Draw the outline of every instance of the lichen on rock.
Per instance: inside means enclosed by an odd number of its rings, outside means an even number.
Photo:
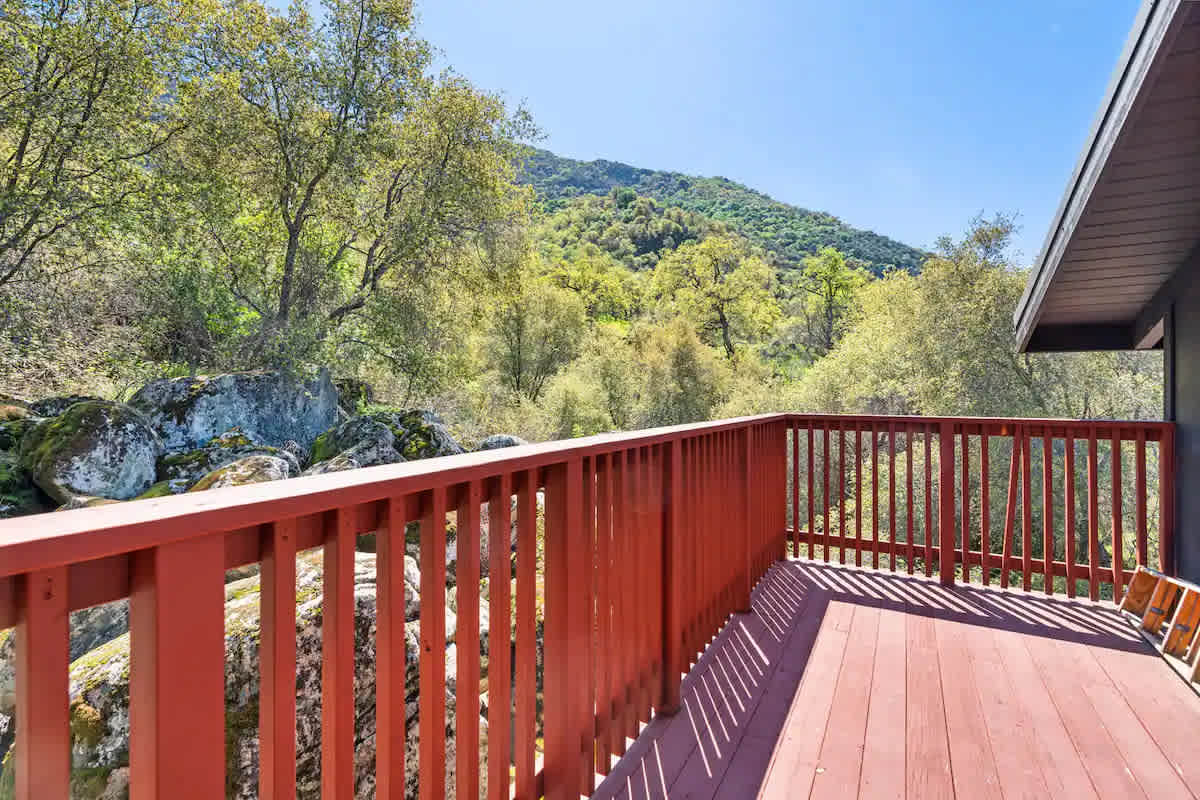
[[[455,440],[440,418],[433,411],[377,407],[350,419],[322,433],[314,442],[311,459],[312,465],[305,474],[318,474],[352,468],[402,462],[463,453],[463,449]]]
[[[206,490],[286,479],[291,476],[291,467],[285,459],[272,455],[251,455],[220,467],[206,474],[191,487],[187,492],[197,492]]]
[[[66,503],[78,495],[130,500],[147,489],[154,481],[155,462],[162,448],[160,439],[141,414],[127,405],[98,400],[75,403],[59,416],[41,421],[23,437],[19,451],[20,464],[42,490],[58,503]]]
[[[252,441],[281,448],[289,441],[295,441],[307,449],[318,434],[333,425],[337,418],[337,393],[327,373],[323,371],[314,377],[305,378],[287,373],[261,371],[157,380],[146,385],[135,394],[129,403],[145,413],[162,437],[168,450],[194,449],[234,427],[240,427]]]
[[[300,474],[300,464],[295,455],[287,450],[255,442],[239,427],[234,427],[193,450],[166,454],[158,459],[156,476],[159,482],[167,482],[170,493],[182,492],[212,471],[251,455],[267,455],[276,457],[288,462],[288,474],[294,476]]]
[[[312,466],[304,474],[321,474],[375,465],[397,463],[405,460],[398,450],[395,433],[385,420],[367,415],[352,418],[322,433],[314,442],[311,455]]]
[[[478,451],[484,451],[527,445],[527,441],[514,435],[500,433],[491,435],[480,441],[476,449]]]

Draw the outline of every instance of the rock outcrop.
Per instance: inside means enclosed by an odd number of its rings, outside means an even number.
[[[334,383],[339,395],[339,410],[347,417],[355,415],[362,408],[375,403],[375,395],[374,388],[367,382],[357,378],[343,377],[334,379]]]
[[[66,395],[64,396],[56,396],[42,399],[30,404],[29,408],[33,416],[42,417],[52,417],[61,415],[71,406],[81,402],[99,401],[103,399],[94,396],[76,395]]]
[[[365,415],[351,418],[317,437],[312,450],[312,465],[305,474],[321,474],[383,464],[399,463],[405,460],[398,450],[396,432],[381,415]]]
[[[525,445],[529,443],[525,440],[517,436],[506,434],[493,434],[483,439],[477,447],[477,451],[485,451]]]
[[[142,493],[154,483],[156,461],[163,448],[159,437],[140,413],[126,405],[97,400],[90,400],[73,404],[59,416],[41,421],[23,436],[19,451],[19,461],[37,486],[58,503],[67,503],[76,495],[103,497],[121,500],[130,499]]]
[[[292,440],[307,449],[318,435],[336,423],[338,394],[326,371],[308,380],[280,372],[247,372],[218,375],[157,380],[148,384],[135,394],[129,403],[144,413],[161,436],[167,450],[195,449],[234,427],[239,427],[252,441],[280,448]]]
[[[96,505],[289,478],[311,463],[309,474],[464,453],[437,414],[424,410],[373,408],[337,423],[337,394],[326,375],[306,381],[268,372],[151,382],[127,406],[75,395],[32,404],[0,398],[0,516]],[[73,770],[71,796],[83,800],[128,796],[129,601],[124,600],[71,614],[70,710]],[[258,564],[248,564],[226,573],[226,700],[228,797],[249,799],[257,795],[258,635]],[[315,799],[320,792],[321,553],[311,550],[297,558],[297,796]],[[356,797],[374,797],[374,647],[376,604],[373,552],[356,554],[355,585]],[[480,610],[481,686],[456,686],[456,564],[459,545],[453,511],[447,528],[446,649],[447,756],[449,797],[453,797],[455,707],[459,701],[480,709],[490,645],[486,588]],[[419,622],[422,604],[418,526],[412,525],[405,536],[406,757],[409,776],[417,773]],[[0,631],[0,800],[8,800],[12,785],[11,761],[3,760],[14,740],[13,631]],[[488,577],[490,540],[485,507],[481,540],[481,577]],[[525,443],[517,438],[499,434],[485,440],[486,449]],[[373,550],[375,534],[358,537],[360,550]],[[347,390],[358,410],[370,395]],[[487,722],[481,717],[481,738],[486,754]],[[410,780],[408,796],[415,798],[415,783]],[[516,543],[513,524],[508,547]]]
[[[252,455],[262,455],[280,458],[288,463],[288,474],[294,476],[300,474],[300,463],[296,456],[288,450],[256,443],[239,428],[235,427],[211,439],[203,445],[193,450],[168,454],[161,457],[157,464],[157,481],[168,482],[171,492],[184,491],[212,471]]]
[[[449,432],[440,417],[430,411],[378,409],[349,419],[318,436],[312,448],[311,465],[306,474],[314,474],[456,454],[465,452]]]
[[[286,479],[292,475],[288,461],[274,455],[251,455],[225,465],[205,475],[190,488],[188,492],[197,492],[206,490]]]

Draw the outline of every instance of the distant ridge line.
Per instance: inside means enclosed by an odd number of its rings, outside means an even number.
[[[805,256],[831,245],[879,275],[892,268],[917,273],[930,253],[872,231],[856,228],[827,213],[793,206],[773,199],[769,195],[723,177],[703,177],[643,168],[605,159],[583,161],[562,157],[546,150],[531,148],[528,158],[519,167],[519,180],[533,187],[549,211],[561,209],[575,197],[589,195],[606,195],[615,188],[628,187],[658,202],[696,212],[725,223],[769,253],[781,268],[797,268]]]

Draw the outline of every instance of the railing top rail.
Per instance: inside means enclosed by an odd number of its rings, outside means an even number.
[[[856,422],[875,423],[907,423],[928,425],[949,422],[955,424],[1008,426],[1019,425],[1029,427],[1067,427],[1078,429],[1093,427],[1105,429],[1121,428],[1135,430],[1159,431],[1175,427],[1173,422],[1160,420],[1077,419],[1071,418],[1038,418],[898,415],[841,414],[810,412],[791,412],[786,415],[792,420],[837,421],[852,420]]]
[[[635,447],[659,444],[697,435],[768,422],[851,421],[861,424],[942,424],[996,426],[1006,431],[1015,426],[1144,431],[1152,438],[1174,426],[1171,422],[1149,421],[851,415],[791,412],[768,414],[621,433],[613,433],[401,464],[372,467],[342,472],[71,511],[0,520],[0,577],[125,553],[206,533],[235,530],[298,516],[367,503],[508,473],[536,469],[578,458]]]
[[[319,475],[97,507],[0,520],[0,577],[127,553],[203,534],[241,529],[280,520],[407,495],[436,488],[549,466],[578,458],[674,441],[692,436],[787,419],[788,415],[779,413],[579,438]]]

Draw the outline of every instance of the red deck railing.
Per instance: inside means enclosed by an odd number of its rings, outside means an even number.
[[[0,522],[0,628],[18,626],[16,798],[66,798],[70,776],[67,686],[68,611],[130,597],[130,798],[215,798],[225,794],[223,575],[227,568],[261,562],[260,798],[295,797],[296,552],[323,547],[321,796],[348,799],[354,794],[354,547],[357,534],[377,532],[376,796],[399,799],[405,795],[404,535],[408,522],[420,527],[419,796],[440,799],[446,792],[445,598],[447,514],[457,512],[457,685],[467,698],[480,677],[479,614],[481,509],[488,509],[489,573],[516,578],[488,582],[491,631],[515,630],[513,648],[490,647],[487,764],[488,798],[566,798],[589,792],[644,720],[678,709],[681,676],[733,612],[748,610],[751,587],[786,550],[790,522],[793,553],[925,573],[953,583],[957,565],[1003,583],[1018,571],[1026,588],[1041,574],[1045,591],[1075,591],[1075,579],[1088,581],[1093,598],[1106,583],[1118,592],[1131,571],[1123,546],[1127,494],[1132,491],[1132,560],[1143,564],[1154,532],[1160,567],[1170,570],[1172,428],[1169,424],[826,416],[779,414],[523,447]],[[457,701],[455,786],[458,797],[479,796],[480,717],[474,702]],[[1067,475],[1063,514],[1057,515],[1054,465],[1059,441]],[[1006,502],[997,514],[992,483],[1002,459],[1009,459]],[[544,581],[544,652],[538,664],[536,612],[539,574]],[[1050,549],[1036,546],[1030,508],[1051,508],[1040,520]],[[1087,538],[1055,534],[1082,525],[1072,514],[1084,502]],[[1133,480],[1128,492],[1122,443],[1132,441]],[[1042,507],[1033,501],[1033,464],[1041,465]],[[517,531],[515,572],[508,543],[514,501]],[[1104,563],[1102,542],[1115,540],[1120,557]],[[1111,537],[1101,536],[1101,506],[1108,505]],[[1079,465],[1087,463],[1082,491],[1071,497]],[[544,567],[538,567],[538,535],[544,536]],[[1101,498],[1105,468],[1110,497]]]
[[[792,457],[791,507],[800,513],[793,517],[793,553],[840,562],[940,576],[944,584],[962,580],[1075,595],[1081,591],[1093,599],[1120,597],[1136,566],[1145,564],[1172,574],[1174,425],[1166,422],[1067,421],[1063,420],[794,415],[790,417]],[[940,531],[947,531],[945,550]]]

